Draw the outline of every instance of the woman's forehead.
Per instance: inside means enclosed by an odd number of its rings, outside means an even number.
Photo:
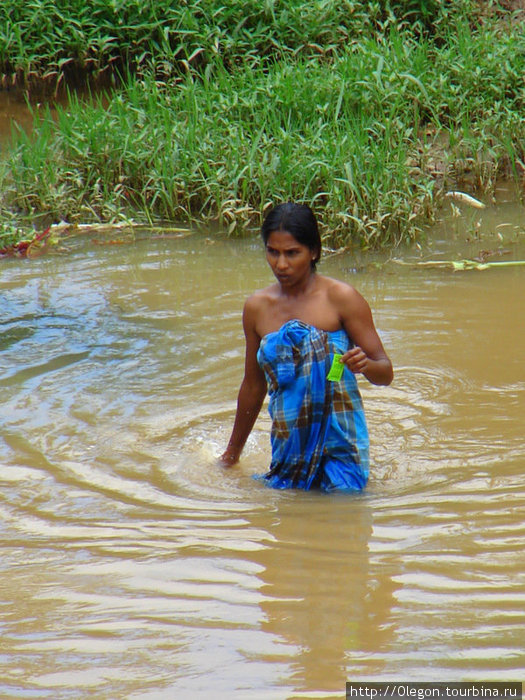
[[[290,233],[286,231],[279,230],[277,231],[272,231],[268,237],[266,244],[266,246],[275,247],[283,247],[288,248],[295,247],[307,247],[297,241],[294,236]]]

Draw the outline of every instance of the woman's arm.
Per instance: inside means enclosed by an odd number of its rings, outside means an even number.
[[[243,324],[246,341],[245,371],[238,395],[236,415],[231,436],[226,449],[219,459],[219,463],[223,466],[233,466],[239,459],[242,451],[259,413],[267,391],[265,376],[257,361],[257,353],[261,339],[255,330],[255,322],[257,314],[257,308],[254,300],[250,297],[245,305],[243,313]]]
[[[334,299],[344,327],[355,346],[343,355],[342,361],[353,373],[362,373],[371,383],[379,385],[389,385],[393,379],[393,371],[392,364],[385,351],[376,329],[369,305],[359,292],[350,286],[341,284],[335,290]]]

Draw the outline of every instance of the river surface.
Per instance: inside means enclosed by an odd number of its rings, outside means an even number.
[[[214,465],[230,434],[243,363],[242,304],[249,292],[273,281],[258,240],[236,241],[195,234],[186,237],[142,239],[123,245],[96,245],[86,237],[66,243],[70,251],[29,260],[0,260],[0,625],[0,698],[251,699],[344,698],[345,681],[524,680],[525,658],[525,352],[525,267],[508,267],[460,272],[400,265],[383,257],[346,254],[327,256],[319,271],[352,282],[371,303],[377,327],[397,371],[391,387],[374,387],[360,380],[371,436],[372,475],[365,493],[350,496],[273,490],[251,477],[268,467],[270,422],[264,407],[239,466],[226,471]],[[524,209],[504,200],[481,213],[469,208],[453,218],[448,207],[420,250],[393,252],[405,262],[473,257],[481,250],[508,249],[499,260],[525,259]]]

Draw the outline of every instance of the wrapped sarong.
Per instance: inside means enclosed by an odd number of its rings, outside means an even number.
[[[352,346],[344,329],[331,332],[323,331],[298,320],[290,320],[277,331],[264,336],[261,341],[257,359],[267,378],[269,397],[269,412],[272,419],[271,441],[272,459],[269,472],[259,477],[275,488],[292,488],[354,491],[363,489],[367,482],[369,470],[369,437],[362,402],[355,375],[345,367],[341,381],[331,381],[327,379],[334,353],[343,354]]]

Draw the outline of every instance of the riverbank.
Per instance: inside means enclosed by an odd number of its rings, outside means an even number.
[[[205,17],[190,3],[178,18],[179,45],[171,28],[162,43],[158,31],[176,25],[144,18],[156,8],[153,2],[142,8],[142,24],[128,16],[125,26],[150,35],[140,61],[129,52],[116,59],[117,37],[103,59],[88,63],[90,74],[111,75],[116,85],[105,96],[87,101],[72,94],[66,107],[36,110],[32,132],[20,131],[2,154],[0,178],[4,241],[20,235],[21,221],[117,221],[130,216],[141,220],[215,224],[237,236],[260,224],[261,214],[269,204],[286,199],[306,200],[320,212],[326,239],[335,245],[385,246],[416,240],[422,225],[430,220],[445,190],[461,188],[490,199],[497,177],[523,179],[525,158],[524,92],[525,52],[523,16],[500,7],[500,12],[473,14],[474,2],[461,2],[446,10],[436,4],[410,3],[404,14],[370,12],[370,3],[348,3],[335,9],[332,3],[314,4],[289,3],[289,13],[251,9],[243,16],[236,2],[227,10],[211,4]],[[15,73],[14,82],[49,82],[44,64]],[[80,61],[57,50],[64,72],[54,82],[64,82],[79,69]],[[91,18],[103,8],[93,0]],[[217,27],[204,44],[206,27]],[[49,76],[58,68],[47,59]]]

